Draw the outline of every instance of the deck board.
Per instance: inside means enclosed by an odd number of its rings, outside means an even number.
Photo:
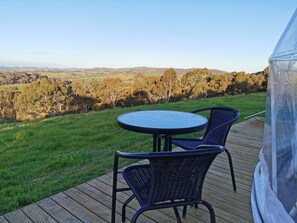
[[[58,194],[51,197],[51,198],[64,208],[83,222],[97,222],[99,223],[108,222],[104,220],[99,216],[95,214],[91,211],[84,207],[84,203],[82,202],[78,202],[74,200],[70,197],[68,196],[64,193],[60,193]]]
[[[8,223],[8,221],[3,217],[5,216],[0,216],[0,223]]]
[[[4,216],[8,222],[19,223],[32,223],[31,219],[26,215],[25,214],[21,209],[17,209],[19,210],[14,211],[4,215]]]
[[[22,211],[34,222],[52,223],[57,223],[57,221],[40,208],[37,204],[32,204],[27,206],[23,208],[22,207]]]
[[[79,223],[83,222],[81,221],[57,203],[50,198],[47,198],[37,202],[37,205],[41,208],[51,216],[55,216],[53,217],[59,222],[70,222],[75,223]]]
[[[221,223],[234,222],[253,222],[251,211],[250,198],[250,194],[254,169],[259,160],[258,155],[262,146],[263,134],[263,119],[259,118],[254,118],[235,125],[231,128],[226,145],[232,155],[237,186],[237,192],[233,191],[228,162],[226,154],[221,154],[216,158],[207,175],[205,180],[203,192],[203,198],[212,204],[215,211],[217,222]],[[111,208],[112,176],[112,172],[75,187],[12,212],[6,214],[0,217],[0,223],[64,222],[110,222]],[[146,223],[163,222],[175,222],[174,215],[172,209],[165,209],[157,211],[149,211],[144,213],[139,217],[138,222]],[[198,222],[209,222],[209,215],[207,209],[199,206],[199,209],[189,208],[187,214],[186,218],[182,219],[183,223]],[[126,192],[118,193],[117,198],[117,205],[116,222],[121,222],[121,208],[124,201],[130,196],[131,192]],[[130,221],[134,213],[139,207],[137,201],[133,200],[129,205],[127,209],[127,220]],[[118,186],[125,186],[125,182],[120,176]]]

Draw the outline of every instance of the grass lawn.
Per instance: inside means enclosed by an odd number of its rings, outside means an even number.
[[[265,93],[231,96],[163,104],[132,107],[73,115],[69,115],[41,120],[12,124],[6,124],[0,125],[0,215],[16,209],[99,176],[111,170],[113,165],[113,155],[116,150],[129,151],[152,151],[152,139],[151,135],[126,131],[118,127],[116,119],[118,115],[131,111],[161,109],[188,111],[209,106],[228,106],[238,109],[241,114],[240,121],[247,116],[265,110]]]

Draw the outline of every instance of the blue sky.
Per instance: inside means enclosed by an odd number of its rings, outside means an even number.
[[[34,66],[90,68],[95,67],[133,67],[140,66],[185,68],[204,67],[229,71],[237,71],[256,72],[264,69],[268,64],[268,59],[297,6],[297,0],[251,0],[247,1],[239,0],[178,0],[79,0],[0,0],[0,66]]]

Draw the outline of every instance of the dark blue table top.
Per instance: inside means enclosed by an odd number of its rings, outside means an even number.
[[[189,133],[201,130],[205,128],[207,124],[208,120],[203,116],[197,114],[186,112],[175,111],[167,110],[148,110],[146,111],[140,111],[127,113],[119,116],[118,119],[118,123],[122,128],[133,131],[138,132],[144,133],[159,134],[169,134],[171,135],[176,134],[180,134]]]

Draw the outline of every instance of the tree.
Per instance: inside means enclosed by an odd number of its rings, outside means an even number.
[[[212,74],[211,71],[206,68],[200,69],[201,68],[197,68],[190,71],[183,75],[181,81],[182,90],[185,95],[190,98],[194,98],[200,94],[198,89],[203,89],[198,86],[199,85],[205,85],[207,81],[207,80],[210,76]]]
[[[191,98],[195,98],[193,99],[199,98],[203,98],[207,97],[209,91],[209,87],[207,82],[205,81],[201,82],[200,84],[196,85],[192,92],[192,94]]]
[[[26,83],[30,83],[40,79],[45,77],[37,73],[18,72],[0,72],[0,84],[2,85],[21,84]]]
[[[25,120],[37,118],[42,118],[58,114],[61,114],[69,110],[69,106],[73,98],[72,98],[68,88],[66,86],[61,80],[50,79],[48,78],[44,78],[39,81],[34,82],[28,85],[16,99],[16,105],[15,103],[17,119],[20,120]]]
[[[159,91],[158,91],[162,97],[163,98],[164,98],[167,103],[169,102],[172,97],[177,95],[181,93],[180,83],[178,78],[176,70],[172,68],[171,68],[164,71],[164,75],[162,77],[161,75],[160,82],[157,84],[161,85],[159,87]]]
[[[213,97],[219,95],[225,95],[227,92],[228,87],[232,82],[233,76],[228,74],[211,74],[209,80],[208,85],[209,87],[208,92],[208,96]]]
[[[72,91],[74,96],[74,105],[75,111],[82,111],[86,112],[92,109],[93,105],[97,102],[98,102],[98,98],[94,97],[95,93],[95,90],[98,83],[95,81],[73,81],[71,84]]]
[[[157,83],[160,81],[158,77],[152,76],[145,76],[141,74],[137,74],[134,78],[133,88],[135,97],[144,102],[144,104],[149,103],[156,103],[159,99],[158,95],[155,92],[155,91],[157,87]]]
[[[15,99],[19,93],[18,89],[13,87],[11,88],[6,88],[2,90],[0,90],[0,122],[12,122],[16,120],[16,112],[14,107],[14,103]]]
[[[247,74],[244,72],[238,72],[235,76],[235,92],[232,94],[239,94],[246,93],[248,88],[248,84],[249,74]]]
[[[96,93],[100,99],[102,103],[103,103],[112,107],[113,108],[115,108],[117,102],[121,96],[123,89],[123,83],[122,79],[116,77],[112,77],[110,78],[106,78],[99,82],[96,89]]]

